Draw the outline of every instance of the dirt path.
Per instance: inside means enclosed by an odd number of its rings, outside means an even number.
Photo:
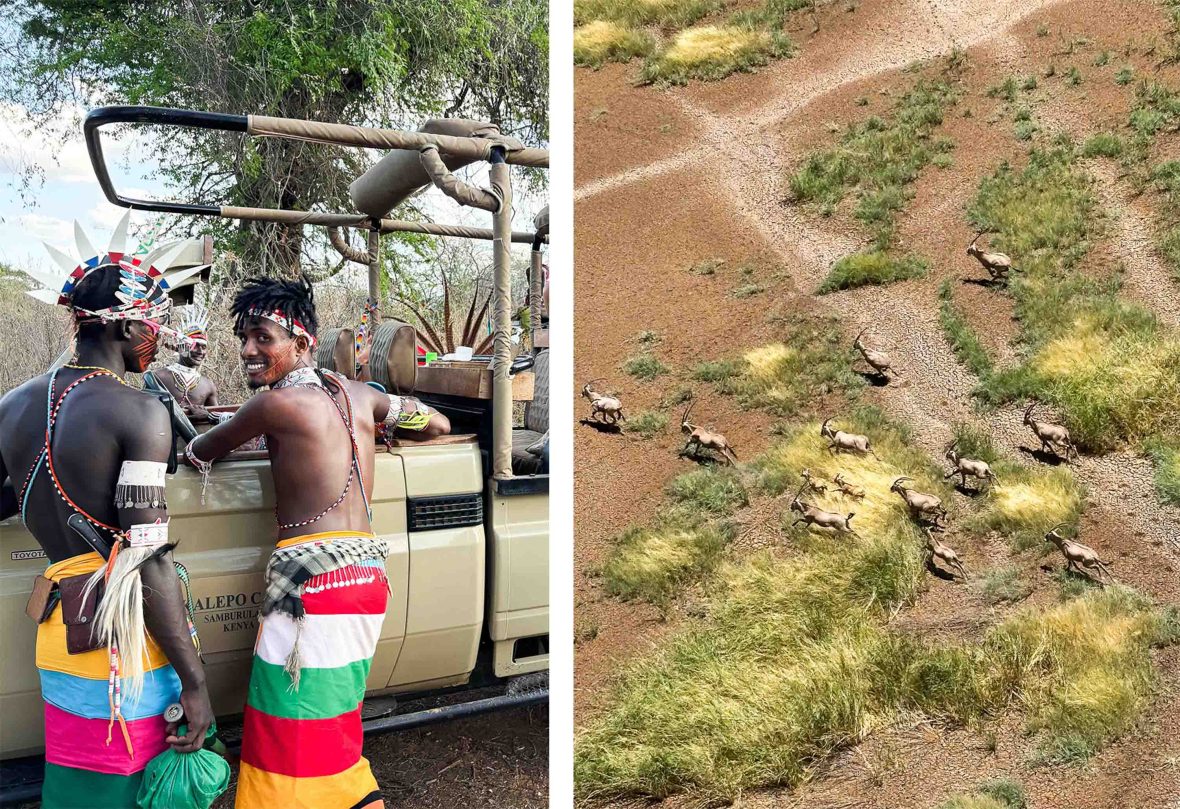
[[[686,124],[672,157],[615,173],[585,171],[590,180],[578,186],[577,353],[578,375],[614,374],[628,348],[613,348],[605,335],[624,339],[650,320],[658,322],[678,370],[697,360],[730,356],[767,339],[767,330],[743,303],[709,294],[710,282],[685,277],[684,266],[709,254],[736,259],[743,244],[764,247],[789,271],[793,287],[774,290],[775,305],[838,315],[850,335],[871,324],[873,343],[891,353],[907,371],[898,383],[870,391],[869,397],[912,428],[917,443],[938,459],[956,421],[969,422],[989,432],[1006,456],[1027,463],[1034,440],[1017,405],[977,414],[970,397],[979,380],[955,360],[938,323],[938,284],[956,280],[956,299],[986,319],[986,344],[999,365],[1015,360],[1011,299],[961,282],[980,271],[961,254],[971,234],[961,208],[995,164],[1024,150],[1012,140],[1012,118],[996,115],[1003,101],[984,97],[983,90],[1009,74],[1040,69],[1060,37],[1119,27],[1097,17],[1135,10],[1142,31],[1146,4],[1118,2],[1108,10],[1089,0],[1059,0],[1035,4],[970,2],[952,6],[912,1],[861,4],[855,31],[828,18],[798,57],[751,75],[668,92],[659,102]],[[1018,775],[1038,803],[1054,809],[1137,809],[1180,796],[1178,695],[1168,689],[1142,727],[1105,751],[1082,774],[1069,767],[1039,768],[1027,765],[1033,743],[1013,716],[993,728],[1000,749],[987,751],[978,732],[920,724],[883,732],[824,766],[813,782],[796,791],[769,788],[742,797],[736,805],[928,809],[945,800],[948,791],[995,775]],[[898,229],[905,246],[932,260],[929,278],[817,297],[811,294],[837,258],[864,247],[864,236],[843,217],[825,220],[786,204],[785,179],[816,144],[833,140],[828,128],[882,110],[877,90],[895,91],[913,81],[896,69],[957,46],[969,48],[972,114],[943,124],[958,144],[950,171],[924,170]],[[1157,504],[1149,461],[1123,452],[1079,459],[1072,467],[1088,491],[1081,538],[1116,557],[1120,579],[1164,602],[1177,602],[1180,559],[1180,510]],[[629,445],[581,430],[576,433],[577,567],[602,560],[613,531],[653,514],[663,485],[680,468],[663,457],[675,438]],[[609,699],[609,673],[634,654],[641,654],[669,630],[641,607],[604,598],[593,581],[579,577],[579,612],[604,620],[601,634],[577,649],[577,717],[582,723]],[[1101,247],[1103,260],[1125,265],[1125,296],[1150,306],[1165,324],[1178,325],[1174,302],[1155,292],[1164,269],[1150,242],[1151,218],[1102,161],[1092,161],[1101,202],[1113,227]],[[997,614],[967,592],[932,586],[901,619],[933,636],[954,636],[980,629]],[[760,414],[733,412],[705,386],[695,385],[705,405],[755,453],[769,441]],[[1055,600],[1056,587],[1037,561],[1013,558],[1004,542],[966,549],[969,565],[1027,564],[1025,575],[1037,580],[1035,599]],[[1163,681],[1172,684],[1180,672],[1180,654],[1168,649],[1160,656]],[[656,391],[624,390],[643,410],[668,392],[670,381]],[[1066,108],[1090,112],[1084,93],[1069,88]],[[629,260],[645,272],[619,275],[616,268]],[[762,514],[743,526],[756,542]],[[1105,109],[1097,116],[1125,120],[1123,109]],[[1126,31],[1119,28],[1103,45],[1122,44]],[[1040,38],[1035,29],[1051,23],[1054,35]],[[851,103],[863,95],[871,99],[868,111]],[[1094,82],[1083,88],[1101,100],[1103,92]],[[741,334],[720,345],[730,330]]]
[[[780,63],[766,72],[773,77],[779,92],[760,103],[758,107],[731,118],[696,106],[692,115],[707,121],[698,138],[707,144],[656,162],[582,184],[574,189],[575,202],[615,189],[673,173],[690,166],[702,165],[735,149],[743,151],[753,135],[793,115],[817,99],[834,92],[843,86],[903,67],[915,61],[944,54],[956,47],[966,49],[998,36],[1021,20],[1062,0],[1001,0],[993,2],[982,0],[953,4],[927,0],[911,0],[863,10],[863,15],[871,15],[856,48],[835,47],[840,57],[832,64],[833,39],[839,35],[839,25],[831,32],[821,29],[796,59]]]

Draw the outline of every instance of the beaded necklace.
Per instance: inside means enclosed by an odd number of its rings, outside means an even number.
[[[371,507],[365,491],[353,418],[353,403],[346,387],[339,379],[335,379],[344,398],[347,410],[341,405],[323,383],[315,368],[301,367],[293,370],[273,385],[271,389],[280,389],[292,387],[302,387],[317,388],[323,391],[336,408],[349,433],[352,455],[348,478],[341,494],[334,502],[316,516],[307,520],[289,523],[279,522],[277,503],[275,509],[275,517],[280,530],[299,528],[315,523],[340,505],[348,496],[354,477],[359,481],[361,494],[369,520],[372,518]]]
[[[22,523],[24,521],[28,498],[34,478],[44,463],[48,471],[55,490],[60,497],[72,510],[97,527],[104,529],[116,536],[123,536],[125,532],[118,527],[109,525],[94,517],[75,503],[64,490],[54,468],[51,447],[54,427],[58,416],[68,394],[80,385],[89,380],[101,376],[108,376],[127,387],[131,387],[112,370],[98,366],[82,366],[67,364],[65,368],[90,371],[69,384],[59,397],[55,398],[57,376],[60,369],[55,369],[51,374],[47,390],[47,420],[44,445],[28,474],[20,494]]]

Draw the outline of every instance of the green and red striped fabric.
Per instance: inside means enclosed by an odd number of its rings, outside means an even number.
[[[379,788],[362,753],[361,707],[365,685],[387,606],[388,588],[382,561],[372,560],[312,578],[304,586],[302,598],[306,613],[301,625],[285,613],[273,612],[261,620],[245,712],[241,764],[236,803],[237,809],[297,809],[348,809],[374,800]],[[284,667],[298,638],[300,674],[297,690]]]

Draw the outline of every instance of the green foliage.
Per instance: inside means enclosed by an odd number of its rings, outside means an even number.
[[[982,379],[990,375],[993,368],[992,361],[986,349],[965,318],[954,305],[952,279],[946,279],[940,287],[940,321],[945,335],[956,357],[970,370]]]
[[[597,68],[608,62],[626,62],[634,58],[648,55],[654,47],[654,40],[647,32],[626,27],[617,23],[604,20],[595,20],[575,28],[573,46],[575,65]]]
[[[1134,79],[1134,73],[1133,68],[1129,66],[1126,66],[1119,70],[1114,79],[1115,83],[1120,86],[1124,86],[1131,83]]]
[[[1098,157],[1116,158],[1122,155],[1124,148],[1124,144],[1121,138],[1113,133],[1108,132],[1092,135],[1085,143],[1082,149],[1082,156],[1089,158]]]
[[[731,515],[737,508],[748,504],[748,498],[740,477],[731,467],[709,466],[700,468],[678,476],[668,484],[667,493],[674,503],[697,515]]]
[[[231,0],[214,3],[180,3],[156,10],[142,3],[71,0],[20,0],[6,19],[4,47],[19,47],[20,59],[6,59],[0,71],[0,99],[27,106],[37,126],[52,131],[61,112],[101,102],[225,111],[360,124],[390,125],[444,112],[488,120],[534,144],[548,139],[548,20],[545,2],[500,3],[489,0],[314,0],[293,4]],[[174,127],[146,142],[175,198],[196,203],[305,210],[351,210],[347,186],[374,158],[356,150],[271,138],[242,139],[239,135]],[[217,222],[184,223],[194,232],[212,232],[220,248],[232,251],[251,272],[289,273],[299,268],[310,243],[327,243],[322,229],[250,223]]]
[[[1110,51],[1104,50],[1094,59],[1094,66],[1101,67],[1107,65],[1110,60]]]
[[[1001,98],[1010,103],[1014,103],[1017,97],[1018,83],[1016,77],[1008,76],[1002,83],[990,87],[987,91],[988,97],[997,98]]]
[[[1014,135],[1017,140],[1022,141],[1027,141],[1031,140],[1033,136],[1039,129],[1036,123],[1030,120],[1018,120],[1014,127]]]
[[[1076,66],[1071,66],[1066,75],[1066,83],[1071,86],[1076,86],[1081,85],[1083,80],[1080,72]]]
[[[645,350],[625,360],[622,368],[625,372],[643,381],[651,381],[668,372],[667,366],[653,354]]]
[[[1031,91],[1037,89],[1038,85],[1038,81],[1036,75],[1028,75],[1023,81],[1020,88],[1025,91]]]
[[[898,281],[922,277],[926,274],[929,265],[925,260],[911,254],[899,257],[892,256],[881,249],[853,254],[837,260],[816,293],[821,294],[868,285],[884,285]]]
[[[1155,466],[1155,483],[1158,496],[1161,502],[1173,505],[1180,506],[1180,435],[1173,434],[1170,438],[1154,437],[1146,442],[1146,448]]]
[[[734,298],[741,299],[747,298],[761,293],[765,291],[765,287],[756,283],[746,283],[734,288],[730,293]]]
[[[810,155],[801,169],[789,178],[791,193],[797,201],[817,204],[824,215],[830,215],[848,192],[854,189],[858,200],[853,215],[873,232],[882,250],[892,239],[896,214],[904,207],[911,195],[910,186],[934,158],[951,150],[954,143],[946,138],[933,137],[934,129],[941,124],[946,108],[957,102],[961,92],[950,78],[922,79],[897,102],[888,119],[872,116],[860,123],[852,125],[842,138],[839,146]]]
[[[666,415],[657,411],[643,411],[627,419],[623,424],[623,431],[633,433],[645,439],[653,438],[657,434],[664,432],[668,423],[668,419]]]
[[[731,360],[703,361],[692,370],[692,378],[699,381],[712,383],[718,385],[719,389],[724,389],[727,383],[742,372],[742,363]],[[723,392],[733,393],[733,390],[723,390]]]

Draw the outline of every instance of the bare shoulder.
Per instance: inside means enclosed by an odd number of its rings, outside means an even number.
[[[24,407],[29,403],[35,400],[44,400],[47,390],[49,374],[43,374],[28,380],[4,394],[0,399],[0,416],[7,412]]]
[[[170,415],[164,404],[151,392],[141,390],[114,383],[109,393],[112,411],[125,416],[124,420],[148,430],[170,425]]]

